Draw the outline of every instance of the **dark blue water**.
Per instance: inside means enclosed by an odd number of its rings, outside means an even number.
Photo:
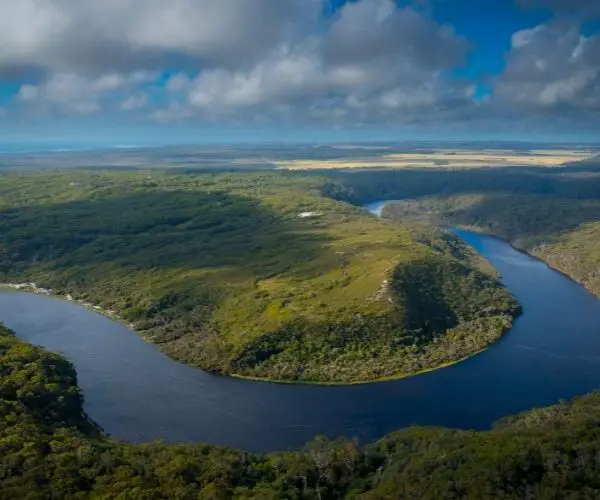
[[[522,304],[524,313],[503,340],[485,352],[460,364],[434,372],[397,381],[346,387],[328,387],[274,384],[239,380],[208,374],[172,361],[126,327],[70,302],[18,292],[0,292],[0,319],[24,340],[65,354],[75,364],[86,399],[85,408],[89,415],[114,437],[134,441],[161,439],[168,441],[201,441],[259,451],[298,447],[317,434],[357,437],[363,442],[374,440],[391,431],[413,424],[482,429],[489,427],[497,418],[534,407],[546,405],[600,388],[600,302],[583,288],[539,261],[519,252],[500,240],[459,230],[459,235],[499,270],[504,282]]]

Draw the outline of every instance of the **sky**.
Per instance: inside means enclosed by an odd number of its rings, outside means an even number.
[[[125,145],[230,142],[335,142],[385,140],[496,140],[600,142],[600,0],[101,0],[0,0],[0,143],[61,142]]]

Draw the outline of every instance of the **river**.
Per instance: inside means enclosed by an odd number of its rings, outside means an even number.
[[[538,260],[516,250],[501,240],[465,231],[457,231],[458,235],[482,255],[501,273],[503,282],[523,305],[524,313],[500,342],[481,354],[459,364],[433,372],[401,380],[354,386],[332,387],[267,383],[235,379],[206,373],[171,360],[124,325],[70,302],[54,298],[12,291],[0,291],[0,320],[23,340],[62,353],[74,363],[85,398],[85,411],[114,438],[138,442],[160,439],[170,442],[200,441],[255,451],[265,451],[299,447],[316,435],[357,437],[362,442],[371,441],[399,428],[413,424],[480,429],[488,428],[498,418],[534,407],[548,405],[600,387],[600,302],[583,288]],[[380,203],[366,207],[375,213]]]

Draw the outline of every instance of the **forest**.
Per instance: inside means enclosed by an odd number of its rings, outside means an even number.
[[[472,355],[498,340],[510,327],[520,308],[510,294],[499,284],[494,272],[449,233],[442,232],[432,239],[431,232],[411,223],[396,224],[376,219],[361,208],[322,195],[327,177],[286,173],[180,173],[149,171],[75,171],[2,174],[0,186],[0,283],[29,282],[118,313],[127,322],[171,357],[206,370],[241,376],[273,380],[330,383],[354,383],[401,376],[440,367]]]
[[[170,355],[196,365],[227,373],[288,380],[349,382],[417,371],[467,355],[497,339],[520,309],[499,283],[493,270],[443,227],[458,224],[488,231],[548,260],[595,291],[596,250],[600,180],[592,168],[559,170],[446,172],[405,171],[338,174],[245,173],[239,174],[80,171],[2,175],[0,186],[0,273],[4,282],[31,281],[117,311]],[[482,432],[416,427],[399,430],[374,443],[317,437],[302,450],[259,455],[206,445],[129,444],[111,440],[85,414],[74,368],[62,357],[21,342],[9,331],[0,327],[0,499],[94,498],[149,499],[436,499],[440,498],[515,499],[599,498],[600,492],[600,393],[501,420],[490,430]],[[396,221],[377,220],[355,205],[378,199],[398,199],[384,214]]]
[[[398,202],[387,207],[385,213],[387,217],[399,220],[418,220],[439,225],[458,225],[497,236],[511,242],[514,246],[542,259],[550,265],[568,275],[585,286],[596,295],[600,297],[600,253],[597,243],[600,239],[600,199],[582,200],[540,195],[516,195],[508,193],[489,195],[472,194],[446,197],[436,196]]]
[[[302,450],[258,455],[200,444],[170,445],[154,443],[136,445],[110,440],[87,418],[82,408],[83,397],[76,384],[76,375],[70,363],[60,357],[19,341],[8,329],[0,328],[0,498],[32,500],[58,498],[88,499],[282,499],[297,500],[320,499],[437,499],[441,498],[524,499],[598,498],[600,494],[600,393],[502,420],[490,431],[480,432],[416,427],[397,431],[372,444],[363,445],[351,440],[330,441],[318,436]]]
[[[384,209],[384,216],[405,224],[410,221],[428,226],[432,224],[439,227],[460,226],[494,235],[507,240],[516,247],[538,257],[583,285],[600,298],[600,253],[597,243],[600,239],[600,171],[597,160],[569,167],[520,169],[510,168],[462,171],[441,170],[434,172],[410,170],[371,174],[331,175],[323,191],[334,198],[359,204],[365,200],[383,199],[398,200]]]

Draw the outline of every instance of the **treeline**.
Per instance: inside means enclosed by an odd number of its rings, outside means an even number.
[[[548,195],[566,198],[583,199],[595,199],[600,197],[600,163],[593,166],[581,166],[548,168],[536,167],[464,169],[407,169],[379,171],[344,172],[329,172],[328,179],[323,186],[323,193],[327,196],[359,205],[373,201],[415,198],[434,195],[448,195],[479,193],[510,193]]]
[[[172,445],[157,443],[135,445],[114,441],[102,435],[84,414],[73,368],[64,359],[18,341],[8,330],[0,328],[0,499],[104,498],[117,499],[303,499],[437,499],[441,498],[524,499],[598,498],[600,492],[600,395],[594,394],[569,403],[534,411],[502,421],[490,432],[474,432],[432,428],[414,428],[398,431],[373,444],[362,446],[352,440],[340,439],[333,442],[319,436],[302,450],[258,455],[200,444]]]
[[[325,177],[310,175],[241,173],[237,174],[176,174],[156,172],[129,172],[73,171],[2,175],[0,193],[0,282],[32,282],[116,312],[165,352],[182,361],[210,371],[269,379],[315,382],[357,382],[418,372],[461,359],[495,342],[509,326],[517,309],[509,293],[474,267],[468,252],[448,253],[411,225],[396,225],[373,218],[362,209],[324,197],[320,192]],[[427,328],[418,309],[421,294],[440,315],[449,315],[442,328]],[[430,269],[420,275],[420,283],[401,282],[402,269]],[[446,235],[444,246],[453,238]]]
[[[506,239],[517,247],[537,256],[582,284],[600,297],[600,254],[597,243],[600,239],[600,167],[597,160],[562,168],[520,168],[452,170],[442,169],[338,174],[332,173],[323,187],[324,193],[334,198],[357,204],[383,199],[401,201],[386,208],[385,214],[404,224],[408,221],[417,221],[430,225],[463,225]]]
[[[414,220],[424,220],[429,223],[445,225],[451,224],[465,226],[497,236],[511,242],[514,246],[540,258],[585,286],[600,298],[600,250],[597,245],[600,240],[600,199],[588,199],[584,200],[551,196],[502,194],[473,194],[447,197],[435,196],[412,200],[407,200],[389,205],[385,210],[385,216],[399,221]]]

